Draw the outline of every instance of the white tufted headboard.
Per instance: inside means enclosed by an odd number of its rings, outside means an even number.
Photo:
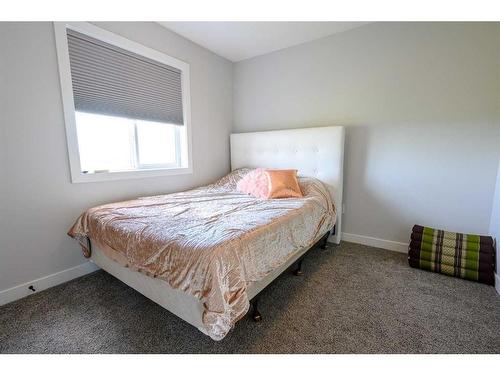
[[[261,132],[231,134],[231,166],[232,170],[245,167],[255,168],[259,167],[266,168],[297,169],[299,176],[305,176],[317,178],[323,182],[329,190],[333,199],[337,214],[335,233],[329,240],[338,244],[341,239],[341,230],[343,175],[344,131],[344,127],[338,126],[323,127]]]

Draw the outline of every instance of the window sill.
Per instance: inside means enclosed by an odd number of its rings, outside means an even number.
[[[106,172],[98,173],[90,173],[86,174],[84,173],[72,174],[72,183],[84,183],[91,182],[110,181],[134,179],[154,177],[158,177],[179,175],[192,174],[193,172],[192,167],[187,167],[183,168],[176,168],[154,169],[149,169],[129,171]]]

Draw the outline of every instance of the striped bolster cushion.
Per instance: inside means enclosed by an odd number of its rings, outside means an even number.
[[[493,267],[492,257],[490,253],[482,259],[479,258],[473,254],[469,253],[466,257],[459,258],[454,255],[448,255],[443,252],[443,253],[434,252],[410,247],[409,250],[409,256],[419,259],[435,262],[448,265],[453,266],[457,265],[464,268],[472,269],[476,269],[480,267],[485,271],[490,271]],[[490,260],[486,260],[488,257]]]
[[[417,249],[424,252],[429,252],[434,254],[438,254],[442,255],[465,259],[477,260],[488,263],[493,264],[494,262],[493,252],[493,248],[489,248],[489,250],[482,249],[481,251],[474,250],[465,246],[461,248],[457,247],[452,247],[443,245],[435,244],[431,244],[423,242],[412,240],[409,246],[410,249]],[[460,252],[456,250],[460,249]]]
[[[454,242],[459,240],[473,244],[488,246],[493,247],[493,238],[489,236],[482,236],[471,234],[465,234],[440,230],[428,227],[418,225],[414,225],[412,231],[412,239],[419,240],[423,240],[423,242],[435,242],[437,238],[443,238],[443,240],[450,241]]]
[[[408,259],[411,266],[462,278],[478,281],[489,284],[494,284],[494,255],[493,238],[486,236],[481,236],[470,234],[464,234],[439,230],[432,228],[415,225],[411,237],[411,241],[409,247]]]
[[[456,267],[423,260],[421,259],[416,259],[412,257],[408,257],[409,265],[415,268],[420,268],[426,270],[440,273],[461,278],[479,282],[491,285],[494,285],[494,273],[490,271],[491,272],[483,272],[476,270],[472,270],[460,267]]]

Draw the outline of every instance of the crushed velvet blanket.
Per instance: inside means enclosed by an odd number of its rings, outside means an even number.
[[[311,246],[332,227],[335,221],[335,210],[327,189],[320,181],[312,178],[299,178],[304,198],[272,199],[268,200],[258,199],[236,191],[236,183],[250,170],[242,169],[233,172],[213,184],[184,192],[135,199],[123,202],[102,205],[88,210],[79,217],[67,234],[80,241],[84,250],[88,237],[97,244],[108,257],[133,270],[164,280],[173,288],[179,289],[196,297],[203,303],[204,309],[202,320],[208,335],[216,340],[222,339],[240,318],[248,312],[249,302],[246,291],[248,283],[260,280],[276,268],[282,265],[298,250]]]

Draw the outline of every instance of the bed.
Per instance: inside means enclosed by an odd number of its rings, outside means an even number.
[[[231,134],[231,173],[215,183],[185,192],[142,198],[99,206],[89,209],[79,217],[69,234],[80,241],[85,255],[101,268],[216,340],[224,338],[237,321],[249,311],[250,300],[254,301],[254,319],[260,317],[255,302],[259,292],[317,243],[328,240],[339,244],[341,237],[341,216],[338,212],[342,201],[342,177],[344,130],[341,126],[303,129],[235,134]],[[300,186],[304,194],[304,198],[261,200],[238,192],[235,187],[238,181],[253,168],[298,169]]]

